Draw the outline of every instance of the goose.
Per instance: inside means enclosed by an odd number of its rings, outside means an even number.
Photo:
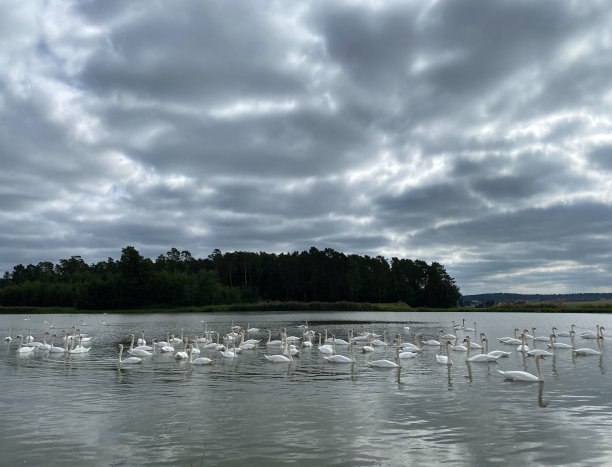
[[[398,368],[400,360],[399,358],[400,348],[399,343],[396,343],[396,363],[389,360],[384,359],[371,361],[372,362],[367,362],[370,367],[383,368]]]
[[[10,342],[12,341],[12,337],[10,336],[11,332],[11,329],[8,329],[8,334],[4,339],[5,342]]]
[[[453,363],[449,356],[449,347],[451,343],[452,342],[447,340],[445,344],[446,350],[447,355],[440,355],[436,354],[436,359],[437,363],[447,365],[452,365]]]
[[[354,342],[349,345],[350,355],[349,357],[342,355],[335,354],[328,357],[323,357],[330,363],[354,363],[354,359],[353,348],[358,343]]]
[[[497,356],[493,356],[483,353],[478,354],[470,357],[470,338],[466,337],[463,341],[467,343],[466,347],[467,347],[466,361],[472,363],[488,363],[495,362],[501,357]]]
[[[127,359],[123,360],[122,359],[123,347],[124,349],[123,344],[119,344],[119,358],[118,360],[120,368],[122,364],[137,364],[142,363],[142,359],[137,357],[128,357]]]
[[[194,350],[192,345],[190,345],[189,348],[189,358],[188,363],[194,365],[209,365],[213,363],[213,360],[209,358],[205,357],[200,357],[193,360],[193,350]]]
[[[505,379],[508,379],[516,381],[531,382],[539,382],[543,380],[539,364],[539,360],[543,358],[540,354],[535,356],[535,361],[537,373],[537,376],[527,372],[523,371],[514,370],[510,371],[506,371],[496,370],[503,375]]]
[[[549,337],[550,344],[549,346],[553,351],[553,352],[550,352],[546,350],[542,349],[533,349],[527,352],[528,357],[529,356],[535,356],[539,355],[546,356],[554,356],[554,346],[553,344],[554,342],[555,334],[551,334]]]
[[[15,337],[20,339],[20,341],[19,346],[16,352],[21,355],[31,354],[34,350],[34,347],[31,347],[23,346],[23,336],[19,335]]]
[[[508,358],[511,353],[512,352],[507,352],[499,350],[494,350],[490,352],[489,353],[488,346],[488,338],[484,337],[483,341],[485,344],[485,354],[495,357],[506,358]]]

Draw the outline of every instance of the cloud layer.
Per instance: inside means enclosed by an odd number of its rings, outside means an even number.
[[[119,256],[121,248],[130,244],[152,259],[174,246],[205,257],[214,249],[278,252],[330,247],[349,253],[416,258],[444,263],[464,293],[610,291],[612,238],[612,32],[612,14],[606,2],[440,1],[239,2],[49,1],[8,1],[0,5],[0,240],[0,269],[80,255],[89,263]]]

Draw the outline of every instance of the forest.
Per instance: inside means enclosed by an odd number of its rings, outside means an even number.
[[[222,252],[216,249],[206,258],[194,258],[189,251],[174,248],[153,260],[143,257],[132,245],[122,249],[120,259],[87,264],[80,255],[60,260],[58,264],[46,262],[25,266],[19,264],[0,279],[0,306],[73,307],[80,309],[133,309],[159,306],[176,307],[244,303],[256,303],[264,301],[331,302],[347,301],[380,303],[403,302],[412,307],[430,307],[443,308],[456,306],[460,293],[454,279],[448,275],[443,265],[436,262],[429,263],[419,260],[363,256],[352,254],[348,255],[329,248],[322,250],[312,247],[307,251],[277,254],[261,252]]]

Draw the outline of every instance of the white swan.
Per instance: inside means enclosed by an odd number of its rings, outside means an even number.
[[[485,344],[485,354],[495,357],[504,358],[508,358],[511,353],[512,352],[508,352],[499,350],[494,350],[490,352],[489,353],[488,342],[488,338],[484,337],[482,340]]]
[[[266,359],[266,360],[274,363],[291,363],[293,359],[292,358],[290,351],[288,355],[289,356],[281,355],[283,354],[271,355],[270,356],[263,354]]]
[[[452,365],[453,363],[449,356],[449,347],[451,343],[451,342],[447,340],[445,344],[446,350],[447,355],[440,355],[436,354],[436,359],[437,363],[447,365]]]
[[[128,357],[127,359],[123,360],[122,359],[123,348],[123,344],[119,344],[119,357],[118,361],[120,366],[123,364],[137,364],[142,363],[142,359],[137,357]]]
[[[370,335],[369,337],[369,345],[365,345],[361,347],[362,352],[365,353],[373,352],[375,349],[373,345],[372,347],[372,339]]]
[[[516,381],[533,382],[538,382],[543,380],[539,364],[539,360],[544,357],[540,355],[536,355],[535,360],[536,368],[537,372],[537,376],[527,372],[523,371],[514,370],[510,371],[506,371],[496,370],[503,375],[505,379],[508,379]]]
[[[584,356],[593,355],[601,355],[601,344],[600,344],[603,339],[604,338],[600,336],[597,340],[597,342],[599,350],[597,350],[589,348],[581,348],[575,349],[575,348],[572,350],[574,355]],[[574,331],[570,331],[570,335],[572,342],[572,346],[574,343]]]
[[[562,337],[569,337],[572,335],[569,333],[574,332],[574,330],[575,324],[571,324],[570,327],[570,331],[566,331],[556,332],[557,336]]]
[[[470,357],[470,338],[466,337],[463,341],[467,343],[466,347],[467,347],[466,361],[472,363],[489,363],[496,362],[501,356],[494,356],[483,353],[478,354]]]
[[[267,346],[273,346],[282,345],[282,341],[280,340],[271,340],[271,330],[267,329],[268,335],[268,339],[266,343]]]
[[[51,335],[51,345],[49,349],[50,354],[51,353],[67,353],[68,351],[68,340],[64,340],[64,347],[58,347],[53,345],[56,334]]]
[[[144,328],[141,332],[141,336],[142,337],[138,338],[137,343],[139,346],[142,345],[146,345],[145,335],[145,331]]]
[[[90,349],[90,348],[83,347],[82,344],[81,340],[79,340],[79,345],[75,347],[74,345],[75,339],[71,339],[71,349],[67,352],[70,354],[83,354],[87,353]]]
[[[188,338],[184,338],[183,343],[183,350],[181,351],[176,352],[174,356],[176,360],[184,360],[188,359],[189,356],[186,350],[188,342]]]
[[[51,334],[47,331],[43,333],[43,341],[41,345],[39,346],[38,347],[39,350],[48,351],[50,350],[51,344],[46,343],[46,336]]]
[[[422,336],[422,334],[418,333],[415,336],[415,344],[409,343],[404,343],[402,344],[400,340],[400,350],[412,352],[421,352],[422,350],[419,346],[420,339]]]
[[[11,331],[11,329],[8,329],[8,334],[4,339],[5,342],[11,342],[12,340],[11,335],[10,337]]]
[[[557,336],[554,336],[550,343],[546,346],[549,348],[550,348],[554,347],[556,349],[572,349],[573,347],[573,345],[568,344],[564,343],[560,343],[555,341],[553,338]]]
[[[521,345],[523,341],[517,338],[517,333],[520,329],[516,328],[514,330],[514,337],[505,337],[497,338],[499,342],[510,345]]]
[[[20,341],[19,346],[16,352],[22,355],[26,354],[30,354],[34,351],[34,347],[31,347],[23,346],[23,336],[19,335],[15,337],[20,339]]]
[[[442,345],[439,341],[431,339],[422,342],[422,345],[433,346],[440,346]]]
[[[330,344],[326,344],[322,345],[321,342],[322,337],[321,333],[319,333],[319,337],[318,348],[319,352],[323,353],[324,354],[333,354],[333,349],[331,345]]]
[[[367,362],[370,367],[383,368],[398,368],[400,360],[399,359],[400,348],[399,343],[396,343],[396,363],[389,360],[384,359],[371,361],[372,362]]]
[[[228,350],[220,351],[221,354],[223,358],[228,358],[232,359],[237,357],[237,355],[238,355],[236,351],[235,342],[232,342],[232,350]]]
[[[193,350],[194,350],[192,345],[190,345],[189,348],[189,358],[188,363],[194,365],[209,365],[213,363],[213,360],[209,358],[205,357],[200,357],[193,360]]]
[[[31,334],[31,328],[29,328],[29,335],[24,338],[25,341],[29,343],[34,341],[34,337]]]
[[[554,351],[553,341],[556,336],[552,333],[549,337],[550,344],[549,346],[553,351],[553,352],[550,352],[546,350],[542,349],[533,349],[527,352],[528,357],[529,356],[535,356],[539,355],[546,356],[554,356]]]
[[[169,334],[169,338],[168,343],[167,345],[161,347],[160,352],[165,353],[174,353],[175,350],[173,345],[172,344],[174,341],[174,336],[171,334]]]
[[[341,355],[336,354],[328,357],[324,357],[328,362],[333,363],[354,363],[353,347],[358,343],[354,342],[349,345],[350,352],[350,356],[348,357]],[[332,343],[333,341],[333,336],[332,338]]]
[[[528,344],[527,346],[526,340],[525,333],[523,333],[521,334],[522,344],[517,347],[517,351],[522,352],[527,352],[530,350]]]
[[[135,334],[131,334],[128,336],[132,339],[131,340],[130,346],[128,350],[128,353],[132,355],[144,357],[151,357],[152,353],[147,350],[138,347],[136,348],[133,347],[135,338]]]
[[[371,345],[374,346],[387,346],[387,334],[386,329],[383,333],[383,340],[377,339],[372,340]]]

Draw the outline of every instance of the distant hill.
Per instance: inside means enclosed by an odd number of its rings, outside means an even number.
[[[503,293],[484,293],[486,294],[462,295],[459,301],[466,305],[475,301],[485,303],[491,301],[498,303],[513,303],[521,301],[528,302],[543,302],[558,301],[569,302],[592,301],[603,299],[612,299],[612,293],[584,293],[562,294],[525,294]]]

